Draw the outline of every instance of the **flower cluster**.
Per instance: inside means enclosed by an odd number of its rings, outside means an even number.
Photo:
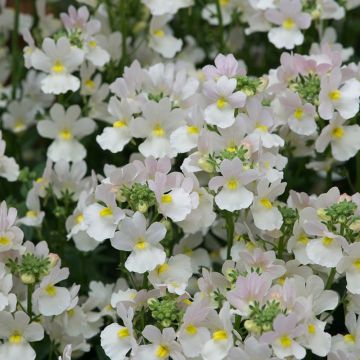
[[[302,359],[355,360],[360,358],[360,68],[354,49],[337,42],[338,29],[347,11],[360,5],[359,1],[311,0],[82,0],[66,2],[35,0],[33,13],[18,0],[12,4],[0,0],[0,358],[11,360],[45,358],[52,360],[90,359],[133,360],[279,360]],[[295,52],[276,53],[276,48],[290,50]]]

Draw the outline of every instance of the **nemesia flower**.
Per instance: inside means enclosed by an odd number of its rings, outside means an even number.
[[[37,49],[32,52],[31,59],[31,66],[48,74],[41,82],[41,87],[44,93],[57,94],[65,93],[68,91],[77,91],[80,87],[80,80],[72,74],[80,65],[83,61],[84,57],[84,53],[81,49],[72,46],[67,38],[62,37],[56,42],[50,38],[45,38],[42,45],[42,50]]]
[[[236,79],[230,79],[225,76],[221,76],[217,81],[211,80],[207,81],[204,85],[204,92],[210,103],[204,110],[205,121],[209,124],[218,126],[221,128],[226,128],[232,125],[235,121],[235,116],[234,112],[235,108],[240,108],[245,105],[246,97],[245,93],[236,90]]]
[[[84,117],[80,119],[81,110],[78,105],[72,105],[66,111],[61,104],[54,104],[50,110],[50,114],[51,120],[42,120],[37,124],[37,128],[40,135],[47,138],[54,139],[47,152],[49,158],[53,161],[65,160],[68,161],[78,161],[83,159],[86,155],[86,150],[82,144],[77,139],[92,133],[95,127],[93,120]]]
[[[19,170],[19,166],[16,162],[14,158],[6,156],[5,155],[6,144],[4,140],[2,138],[2,133],[0,130],[0,177],[2,177],[8,180],[9,181],[16,181],[18,177],[20,172]]]
[[[298,338],[304,333],[304,329],[302,325],[297,325],[297,314],[291,314],[287,316],[280,314],[276,318],[273,324],[274,331],[266,332],[261,336],[260,341],[272,345],[275,355],[283,359],[289,356],[293,356],[297,359],[301,359],[305,357],[306,353],[305,349],[297,342],[297,338]]]
[[[0,337],[5,342],[0,345],[0,356],[12,360],[22,358],[25,360],[35,360],[36,354],[32,347],[30,346],[29,342],[34,342],[42,340],[44,336],[44,331],[42,326],[35,322],[30,323],[30,319],[28,315],[22,311],[14,312],[14,316],[7,312],[0,312],[0,322],[1,326]]]
[[[297,45],[301,45],[305,38],[300,30],[309,28],[311,24],[311,17],[308,13],[302,12],[301,2],[298,0],[281,0],[278,9],[268,9],[265,14],[268,21],[277,25],[277,27],[271,29],[268,34],[269,41],[273,43],[278,48],[292,49]]]
[[[317,152],[324,152],[328,145],[331,144],[331,151],[335,159],[341,161],[345,161],[354,156],[360,148],[360,142],[359,138],[360,132],[360,125],[344,125],[346,120],[337,115],[336,117],[329,121],[329,125],[323,128],[322,132],[317,139],[315,145]]]
[[[43,278],[38,289],[34,293],[33,298],[36,302],[40,313],[45,316],[58,315],[62,313],[69,305],[71,300],[70,293],[65,287],[54,286],[59,282],[68,278],[69,274],[69,268],[64,268],[60,269],[57,265],[50,273],[50,274]]]
[[[253,193],[244,187],[256,179],[258,175],[255,170],[244,170],[242,162],[237,158],[230,161],[226,159],[220,164],[220,169],[222,176],[217,176],[211,179],[209,183],[209,189],[217,191],[222,185],[222,189],[215,197],[215,201],[219,208],[231,211],[247,208],[251,205],[254,197]]]
[[[360,260],[360,247],[358,243],[354,243],[349,245],[344,251],[348,254],[342,258],[337,265],[337,270],[340,274],[345,272],[346,276],[347,287],[348,291],[354,294],[360,294],[359,279],[359,271],[360,269],[358,265],[360,263],[359,258]]]
[[[112,246],[119,250],[128,251],[132,251],[125,263],[125,266],[129,271],[141,273],[154,270],[156,266],[163,264],[166,258],[166,254],[159,242],[166,236],[166,229],[164,225],[160,223],[154,222],[147,229],[146,222],[146,218],[140,212],[136,212],[130,220],[130,218],[126,218],[121,222],[120,229],[111,240]]]
[[[179,9],[187,7],[193,5],[193,0],[175,0],[171,2],[172,3],[162,0],[142,0],[142,1],[150,10],[152,14],[157,16],[167,14],[175,14]]]

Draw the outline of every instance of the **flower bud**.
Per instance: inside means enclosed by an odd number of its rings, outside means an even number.
[[[49,253],[48,258],[50,262],[49,267],[50,269],[54,268],[60,259],[60,258],[57,254],[51,253]]]
[[[32,274],[22,274],[21,277],[21,281],[25,284],[27,285],[35,283],[35,276]]]

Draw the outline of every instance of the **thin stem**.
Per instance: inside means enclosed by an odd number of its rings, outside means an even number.
[[[359,151],[356,156],[356,184],[355,188],[356,192],[360,192],[360,151]]]
[[[219,27],[219,48],[220,52],[224,52],[225,48],[224,33],[223,19],[222,16],[220,0],[215,0],[215,3],[217,12],[217,16],[219,24],[218,29]]]
[[[19,37],[19,28],[20,6],[20,0],[15,0],[14,19],[14,28],[12,34],[12,98],[14,99],[16,95],[16,91],[19,79],[19,72],[20,68],[19,63],[19,43],[18,45]]]
[[[120,28],[122,36],[122,56],[120,64],[120,68],[121,72],[122,72],[127,62],[127,39],[128,31],[127,27],[128,21],[126,15],[127,15],[127,11],[126,4],[128,0],[120,0]]]
[[[329,167],[331,168],[327,171],[326,176],[326,190],[330,189],[330,188],[332,184],[332,167]]]
[[[336,273],[336,268],[332,268],[329,275],[328,279],[325,286],[325,289],[331,289],[331,287],[333,283]]]
[[[30,318],[30,321],[32,321],[32,294],[34,289],[34,285],[32,284],[28,284],[27,287],[27,313]]]
[[[231,249],[233,245],[234,233],[234,227],[233,214],[230,212],[226,211],[225,216],[226,225],[227,239],[227,259],[230,259],[231,255]]]

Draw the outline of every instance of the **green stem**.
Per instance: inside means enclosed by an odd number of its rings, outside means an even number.
[[[225,216],[226,225],[227,239],[227,259],[230,259],[231,257],[231,249],[233,245],[234,233],[234,227],[233,214],[230,212],[226,211]]]
[[[332,184],[332,167],[327,171],[326,176],[326,190],[329,190],[331,188]]]
[[[283,254],[285,247],[285,236],[281,236],[279,240],[278,247],[278,258],[281,259],[283,258]]]
[[[126,14],[127,16],[127,11],[126,4],[128,0],[120,0],[120,28],[122,36],[122,55],[120,65],[120,70],[122,74],[124,68],[127,63],[127,41],[128,31],[127,27],[128,21]]]
[[[329,275],[328,279],[325,286],[325,289],[331,289],[331,287],[333,283],[336,273],[336,268],[332,268]]]
[[[16,91],[19,79],[19,69],[21,68],[19,65],[19,28],[20,6],[20,0],[15,0],[14,19],[14,28],[12,34],[12,98],[15,99],[16,95]]]
[[[224,31],[223,20],[222,16],[220,0],[215,0],[216,10],[217,10],[217,14],[219,25],[219,48],[220,52],[224,52],[225,50]]]
[[[356,184],[355,188],[356,192],[360,192],[360,151],[359,151],[356,156]]]
[[[32,314],[33,316],[32,309],[32,296],[34,288],[34,284],[28,284],[27,287],[27,313],[30,318],[30,321],[32,321]]]

